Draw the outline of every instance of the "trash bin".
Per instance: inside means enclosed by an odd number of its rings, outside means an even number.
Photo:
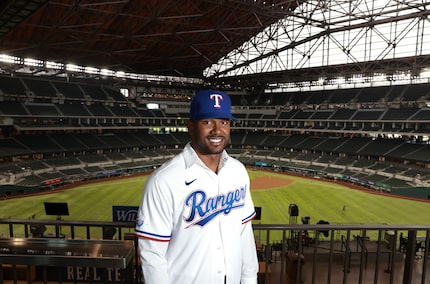
[[[286,282],[284,283],[290,284],[299,283],[303,283],[302,273],[304,262],[304,257],[301,253],[300,258],[300,268],[298,267],[299,263],[299,257],[297,253],[293,252],[288,252],[286,256],[286,275],[287,273]],[[298,280],[299,282],[296,281]]]

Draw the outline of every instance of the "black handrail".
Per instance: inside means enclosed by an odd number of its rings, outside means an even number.
[[[306,283],[356,283],[351,281],[362,283],[370,281],[374,283],[399,283],[399,273],[403,273],[403,283],[426,283],[430,239],[430,225],[400,225],[378,224],[253,224],[257,244],[256,249],[262,249],[258,254],[264,271],[260,271],[259,283],[288,283],[302,283],[302,277],[306,278]],[[8,238],[18,237],[31,238],[34,231],[34,226],[41,225],[51,229],[55,227],[55,234],[48,237],[62,237],[72,239],[93,239],[102,238],[104,228],[116,228],[115,240],[134,240],[135,248],[135,283],[140,283],[138,277],[140,272],[137,242],[134,233],[135,222],[74,221],[68,220],[19,219],[0,219],[0,236]],[[350,262],[351,244],[356,244],[359,255],[359,264]],[[406,247],[400,250],[400,239],[396,239],[401,233],[408,236]],[[343,259],[340,270],[337,261]],[[417,265],[417,258],[421,259],[422,265]],[[274,236],[281,236],[282,240],[276,240]],[[368,269],[374,269],[375,273],[369,273]],[[274,257],[274,252],[282,255]],[[320,232],[329,232],[321,235]],[[382,274],[379,269],[384,269]],[[373,279],[369,280],[372,275]]]

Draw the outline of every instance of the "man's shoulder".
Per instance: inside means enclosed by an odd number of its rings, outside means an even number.
[[[170,175],[173,173],[177,173],[184,169],[185,169],[185,165],[183,161],[184,160],[181,152],[173,157],[166,161],[158,168],[154,171],[152,175],[155,176],[159,176]]]
[[[246,168],[244,164],[239,160],[229,155],[226,164],[226,168],[230,169],[230,171],[235,173],[246,172]]]
[[[236,166],[241,165],[239,166],[245,167],[243,163],[241,161],[234,157],[230,155],[228,155],[228,163],[232,163],[231,164]]]

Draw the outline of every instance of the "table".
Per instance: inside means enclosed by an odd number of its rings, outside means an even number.
[[[120,269],[123,271],[130,269],[127,273],[122,273],[121,279],[125,283],[131,283],[131,280],[126,278],[131,276],[131,264],[134,254],[134,245],[133,241],[106,240],[79,240],[32,238],[0,238],[0,266],[4,264],[21,265],[29,265],[53,267],[81,267],[104,268],[111,268]],[[0,268],[0,283],[3,282],[2,270]]]

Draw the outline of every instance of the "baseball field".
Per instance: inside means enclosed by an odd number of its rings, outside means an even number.
[[[345,223],[350,224],[430,224],[430,202],[406,199],[387,194],[381,194],[326,181],[301,177],[278,173],[255,170],[249,170],[251,181],[251,187],[255,206],[261,207],[261,219],[253,223],[270,224],[289,224],[290,220],[288,209],[290,204],[296,204],[300,210],[297,223],[301,223],[301,217],[308,216],[310,224],[314,224],[321,220],[327,221],[331,224]],[[132,177],[108,180],[80,185],[65,190],[31,196],[0,200],[0,218],[28,219],[33,218],[42,220],[47,219],[54,219],[57,217],[45,215],[44,202],[67,202],[70,215],[63,218],[67,220],[112,221],[112,205],[127,205],[138,206],[142,195],[142,187],[148,175],[141,175]],[[6,226],[0,228],[0,236],[8,236],[8,230]],[[274,240],[281,239],[280,235],[275,234],[270,238]]]

